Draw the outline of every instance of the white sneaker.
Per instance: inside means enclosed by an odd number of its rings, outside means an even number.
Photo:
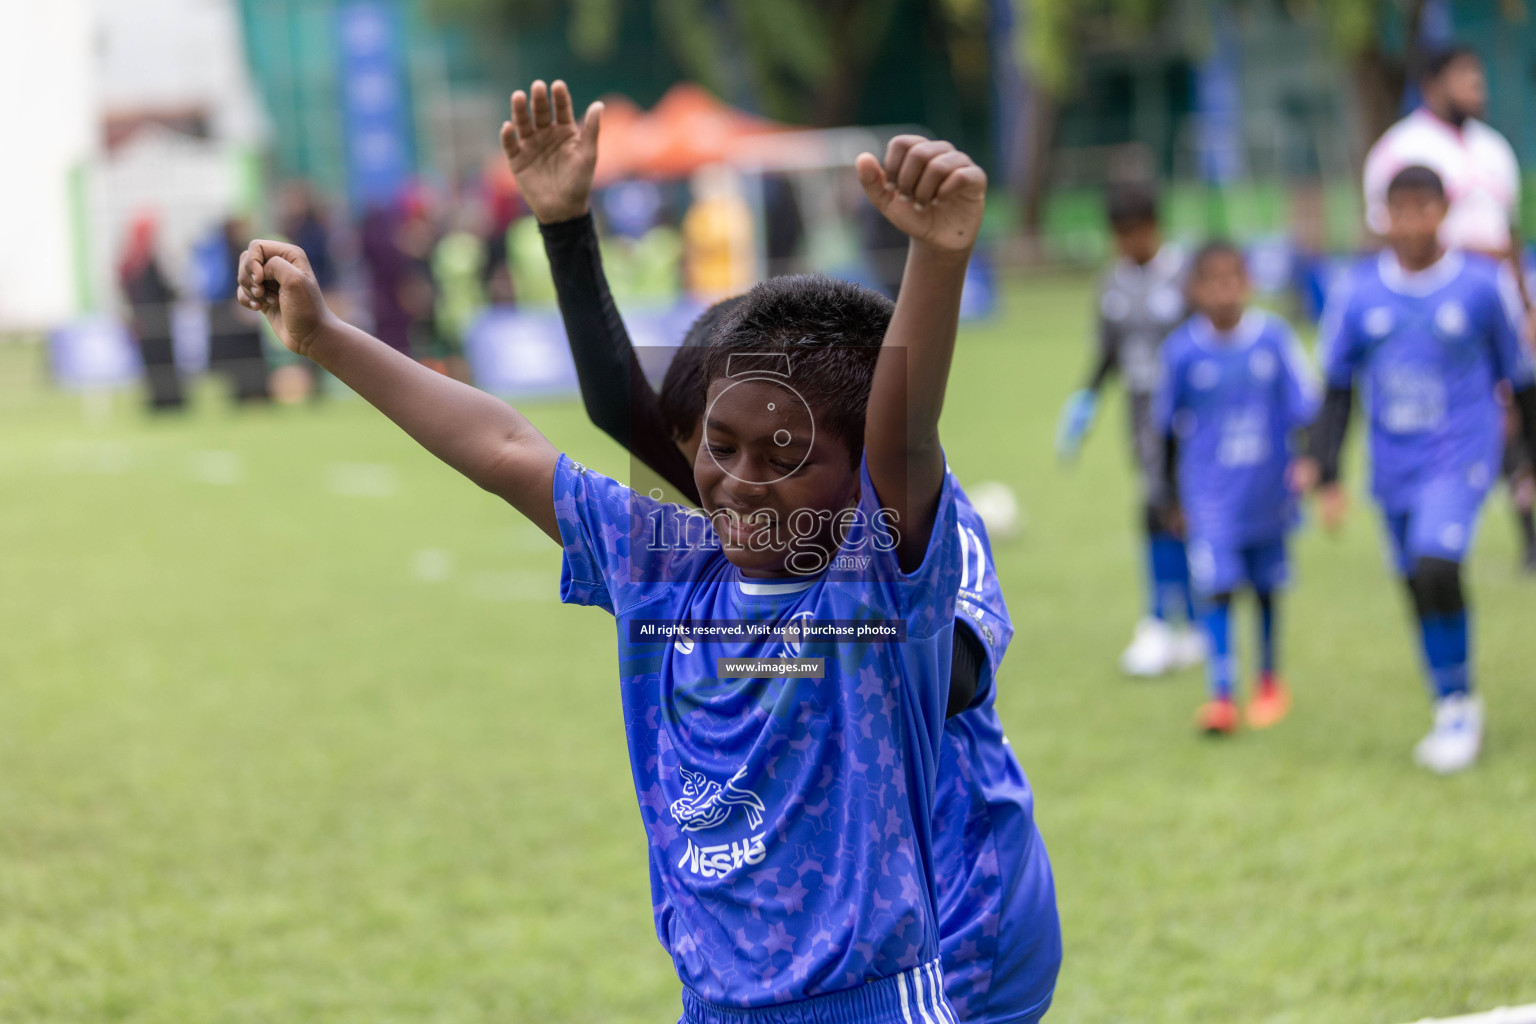
[[[1463,694],[1457,694],[1442,699],[1436,704],[1433,728],[1427,736],[1417,744],[1414,753],[1416,763],[1438,774],[1449,774],[1469,768],[1476,760],[1480,750],[1483,728],[1483,706],[1480,698]]]
[[[1123,671],[1129,675],[1141,677],[1159,676],[1171,670],[1177,662],[1177,646],[1175,634],[1162,620],[1149,617],[1141,620],[1137,625],[1131,642],[1122,655],[1120,663]]]
[[[1174,635],[1175,661],[1178,668],[1192,668],[1205,662],[1208,653],[1207,638],[1203,629],[1192,624],[1186,624],[1177,630]]]

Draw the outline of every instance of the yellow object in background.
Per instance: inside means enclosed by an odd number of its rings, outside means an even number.
[[[739,179],[733,170],[720,164],[701,169],[695,174],[692,184],[695,200],[682,223],[688,289],[701,301],[712,302],[748,290],[756,280],[756,250],[752,212],[741,194]]]

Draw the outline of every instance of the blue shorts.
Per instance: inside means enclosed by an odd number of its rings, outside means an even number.
[[[1488,490],[1469,483],[1464,473],[1436,476],[1419,487],[1407,509],[1388,510],[1384,513],[1393,566],[1403,576],[1409,575],[1414,564],[1420,557],[1434,557],[1459,563],[1463,560],[1473,541],[1480,511]]]
[[[1266,593],[1282,588],[1290,581],[1286,542],[1283,537],[1257,544],[1218,543],[1201,537],[1191,538],[1188,545],[1191,578],[1198,592],[1205,597],[1234,592],[1246,584],[1257,592]]]
[[[937,959],[895,975],[870,981],[858,986],[780,1005],[749,1008],[726,1007],[696,997],[685,985],[682,992],[684,1012],[678,1024],[905,1024],[906,1020],[918,1024],[958,1024],[958,1019],[943,993],[942,972]]]

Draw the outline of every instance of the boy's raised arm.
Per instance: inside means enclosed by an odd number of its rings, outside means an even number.
[[[905,134],[891,140],[883,163],[867,152],[859,157],[856,170],[866,194],[884,216],[911,238],[901,290],[876,368],[866,414],[865,450],[869,472],[882,504],[897,513],[898,559],[903,571],[916,570],[926,551],[945,474],[945,462],[937,431],[953,351],[966,269],[980,226],[985,203],[986,174],[967,156],[948,143]]]
[[[592,422],[696,504],[698,495],[690,464],[674,442],[661,415],[658,398],[645,378],[604,274],[600,246],[589,207],[602,111],[602,103],[594,101],[578,123],[568,86],[558,79],[547,87],[541,79],[511,95],[511,119],[503,124],[500,137],[507,164],[539,225],[585,408]]]
[[[335,316],[326,306],[305,254],[297,246],[258,239],[241,255],[236,296],[243,305],[263,312],[287,348],[320,364],[382,412],[430,452],[486,490],[504,498],[559,543],[559,530],[553,503],[553,477],[560,453],[518,412],[499,399],[435,372]]]

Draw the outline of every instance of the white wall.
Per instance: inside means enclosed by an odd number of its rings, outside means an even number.
[[[201,212],[206,197],[184,195],[186,173],[179,170],[143,188],[143,175],[113,166],[125,155],[131,165],[143,161],[127,153],[110,160],[102,150],[102,119],[109,114],[199,107],[209,111],[213,147],[228,157],[262,143],[269,130],[245,64],[235,0],[0,0],[0,172],[0,331],[48,328],[80,314],[76,262],[82,263],[99,307],[110,309],[117,303],[112,269],[121,240],[123,217],[157,207],[174,227],[191,206]],[[82,195],[85,201],[84,251],[79,253],[70,203],[71,172],[82,167]],[[202,182],[206,154],[191,154],[194,177]],[[165,253],[172,266],[184,262],[184,252]],[[124,191],[117,186],[131,179],[136,187]],[[182,238],[166,239],[180,250]]]
[[[244,61],[238,13],[232,0],[88,0],[98,30],[97,71],[99,106],[104,113],[160,108],[203,106],[211,111],[213,137],[229,142],[252,144],[265,138],[265,122]]]
[[[96,136],[95,91],[91,53],[91,19],[86,0],[47,0],[43,2],[0,2],[0,98],[0,138],[5,156],[0,161],[0,331],[35,329],[59,323],[75,312],[74,249],[70,211],[70,170],[91,152]]]

